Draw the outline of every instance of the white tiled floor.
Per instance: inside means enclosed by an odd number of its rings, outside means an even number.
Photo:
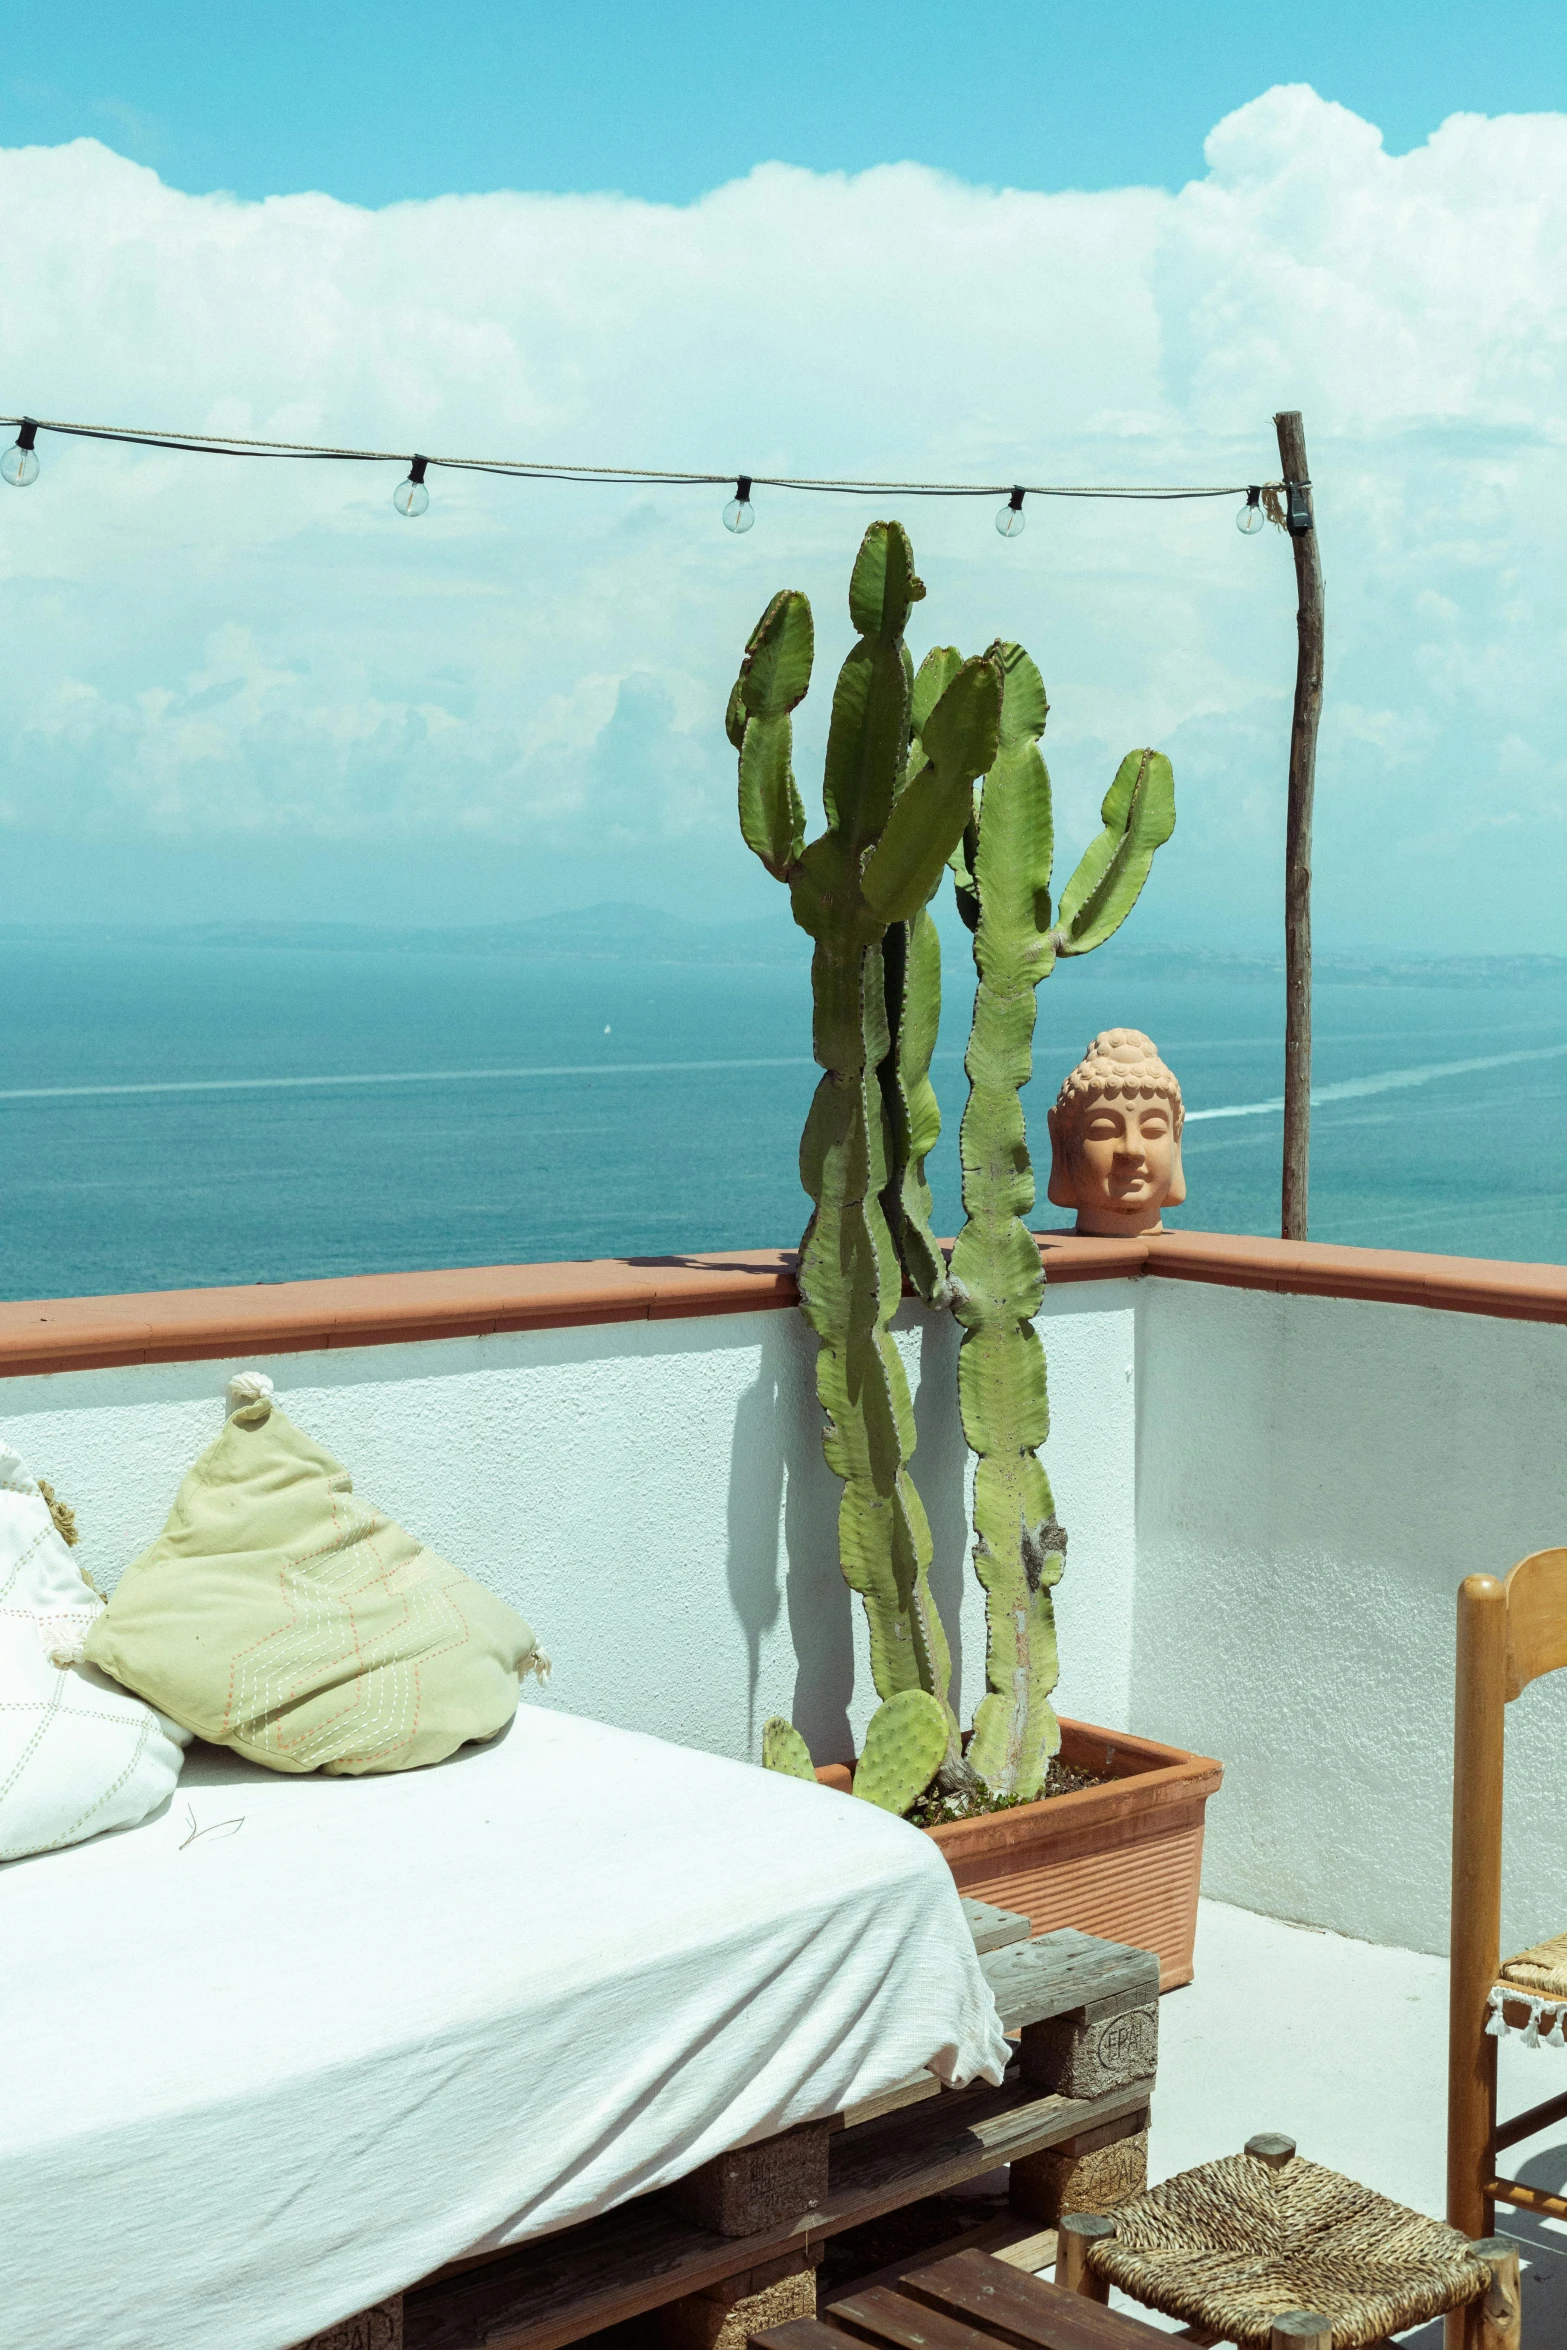
[[[1150,2146],[1150,2178],[1155,2181],[1241,2147],[1258,2130],[1286,2132],[1305,2155],[1438,2217],[1444,2202],[1447,1969],[1441,1958],[1373,1945],[1205,1901],[1200,1915],[1194,1984],[1161,2000],[1158,2080]],[[1524,2304],[1526,2350],[1567,2350],[1567,2227],[1502,2212],[1500,2230],[1520,2237],[1528,2267]],[[1500,2050],[1501,2111],[1511,2113],[1567,2088],[1567,2055],[1549,2050],[1528,2051],[1513,2037]],[[1559,2191],[1567,2177],[1567,2122],[1508,2154],[1517,2177]],[[1440,2339],[1437,2327],[1405,2339],[1423,2349]]]

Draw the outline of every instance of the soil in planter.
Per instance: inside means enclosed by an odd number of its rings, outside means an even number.
[[[1022,1797],[984,1793],[948,1795],[931,1794],[921,1799],[905,1816],[917,1827],[927,1828],[999,1812],[1036,1800],[1042,1800],[1108,1783],[1111,1773],[1091,1771],[1066,1761],[1058,1754],[1049,1763],[1046,1780],[1039,1797]]]

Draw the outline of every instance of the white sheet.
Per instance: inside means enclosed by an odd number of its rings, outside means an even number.
[[[865,1803],[628,1732],[525,1706],[506,1736],[436,1768],[388,1778],[288,1779],[197,1745],[168,1812],[137,1829],[0,1867],[0,2340],[7,2350],[282,2350],[474,2247],[546,2233],[677,2177],[722,2149],[872,2094],[927,2062],[944,2080],[999,2079],[1007,2049],[945,1865],[930,1840]]]

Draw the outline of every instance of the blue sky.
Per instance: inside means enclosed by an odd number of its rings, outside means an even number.
[[[1007,5],[1005,0],[795,0],[786,8],[513,0],[245,6],[80,0],[19,19],[0,71],[0,141],[8,145],[98,137],[190,193],[226,189],[250,197],[318,189],[359,205],[488,190],[611,191],[682,204],[772,159],[829,172],[913,159],[974,182],[1039,189],[1177,186],[1201,171],[1203,138],[1218,120],[1273,84],[1303,81],[1379,125],[1393,153],[1416,146],[1455,110],[1495,114],[1567,107],[1567,47],[1559,5],[1269,0]]]
[[[1249,482],[1272,474],[1276,408],[1306,412],[1329,588],[1329,641],[1317,826],[1318,934],[1325,946],[1557,952],[1567,836],[1567,278],[1567,48],[1544,9],[986,8],[792,8],[788,11],[86,7],[33,17],[0,73],[0,411],[387,447],[601,462],[927,479]],[[803,586],[817,606],[818,680],[800,725],[800,777],[811,805],[861,505],[758,493],[756,530],[731,539],[712,491],[560,490],[437,474],[429,515],[402,521],[379,470],[229,464],[45,439],[39,483],[0,497],[0,845],[16,914],[485,921],[628,898],[702,918],[778,911],[737,836],[722,707],[747,630],[777,586]],[[1021,638],[1045,671],[1062,856],[1074,858],[1121,753],[1152,741],[1175,760],[1180,825],[1138,921],[1143,934],[1225,946],[1275,943],[1294,628],[1288,545],[1236,534],[1228,507],[1035,506],[1021,541],[999,541],[985,506],[886,502],[911,528],[928,587],[917,644]]]

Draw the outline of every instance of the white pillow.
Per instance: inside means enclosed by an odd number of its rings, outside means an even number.
[[[0,1862],[55,1848],[142,1820],[163,1803],[175,1787],[189,1735],[89,1664],[53,1662],[54,1652],[77,1656],[88,1628],[105,1605],[75,1565],[43,1495],[15,1452],[0,1438]]]

